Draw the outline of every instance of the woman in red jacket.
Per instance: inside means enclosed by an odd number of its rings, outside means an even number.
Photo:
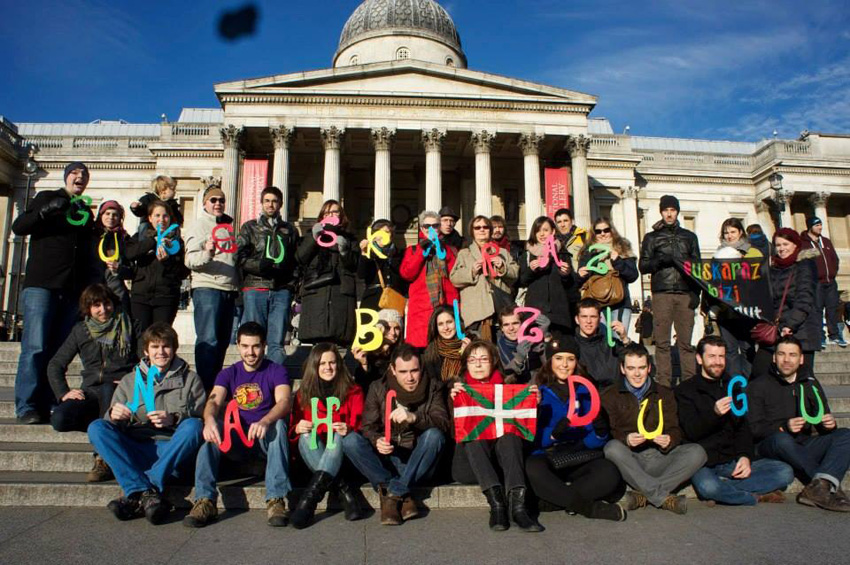
[[[361,427],[364,404],[364,395],[361,389],[354,381],[334,344],[325,342],[313,347],[303,366],[301,385],[294,402],[291,427],[297,439],[298,449],[305,463],[314,474],[297,504],[290,520],[293,526],[298,529],[304,528],[311,523],[317,506],[337,478],[343,459],[343,440],[349,433],[358,431]],[[346,517],[351,520],[362,518],[362,514],[357,507],[356,498],[347,482],[340,480],[336,485],[346,510]],[[328,404],[331,404],[331,413],[328,417]],[[325,424],[319,432],[318,426]]]
[[[406,320],[406,332],[405,341],[415,347],[422,349],[428,345],[427,335],[428,323],[434,308],[442,304],[451,306],[454,300],[459,298],[459,293],[449,279],[449,274],[454,266],[456,258],[455,251],[449,246],[442,246],[442,236],[439,231],[440,219],[434,211],[424,211],[419,216],[419,244],[406,248],[400,268],[401,277],[410,283]],[[438,235],[441,246],[439,253],[429,235],[431,228]],[[443,259],[439,258],[443,250],[445,254]]]

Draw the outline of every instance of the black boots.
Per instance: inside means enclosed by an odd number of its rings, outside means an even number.
[[[339,477],[336,484],[336,490],[338,497],[344,508],[344,516],[347,521],[356,521],[364,518],[365,514],[359,502],[357,490],[343,478]]]
[[[527,487],[515,487],[509,491],[509,503],[510,517],[522,531],[533,532],[540,532],[545,529],[535,520],[529,516],[525,503]]]
[[[313,520],[316,508],[318,504],[324,497],[329,488],[333,482],[334,477],[323,471],[314,473],[308,485],[303,492],[289,520],[292,526],[298,529],[302,529],[308,526]]]
[[[492,531],[504,531],[508,529],[510,524],[509,521],[508,509],[504,494],[503,487],[499,485],[483,491],[490,508],[489,526]]]

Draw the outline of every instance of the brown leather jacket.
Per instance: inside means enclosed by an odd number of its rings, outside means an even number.
[[[640,404],[637,398],[626,388],[622,374],[613,384],[604,390],[601,396],[602,409],[606,412],[610,426],[612,438],[619,440],[628,445],[626,439],[629,433],[638,433],[637,421],[640,409]],[[662,449],[649,440],[632,450],[641,451],[654,446],[665,454],[670,451],[682,442],[683,436],[679,423],[676,400],[672,390],[653,381],[645,398],[649,400],[644,417],[644,429],[650,432],[656,429],[659,422],[658,401],[662,400],[663,426],[662,433],[671,436],[671,441],[667,449]]]

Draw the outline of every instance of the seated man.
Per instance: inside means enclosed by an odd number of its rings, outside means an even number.
[[[612,439],[605,445],[604,456],[616,465],[624,479],[635,490],[626,494],[626,510],[633,510],[644,507],[648,503],[681,515],[687,513],[687,501],[685,497],[670,494],[705,464],[707,458],[704,449],[698,444],[679,445],[682,440],[674,394],[670,389],[654,382],[649,376],[650,370],[649,353],[641,344],[628,344],[620,356],[621,378],[601,394],[601,403],[609,419]],[[647,435],[659,434],[648,440]]]
[[[220,460],[222,455],[221,444],[229,441],[230,448],[226,454],[230,460],[249,461],[259,457],[266,459],[265,482],[266,486],[267,520],[270,526],[286,526],[288,519],[284,499],[291,489],[289,474],[289,457],[286,419],[290,414],[291,389],[290,382],[285,368],[265,358],[266,336],[264,328],[256,322],[247,322],[240,327],[237,334],[237,346],[242,360],[222,370],[218,375],[203,413],[204,423],[203,431],[204,443],[197,455],[195,477],[195,501],[192,509],[182,522],[189,527],[203,527],[217,518],[217,493],[216,486]],[[222,410],[233,398],[236,402],[239,421],[221,422]],[[247,431],[247,438],[252,447],[245,446],[231,424],[237,424]]]
[[[162,523],[172,506],[162,498],[165,480],[181,466],[194,458],[202,442],[202,423],[199,417],[207,397],[201,380],[177,354],[178,336],[174,329],[166,323],[160,322],[150,326],[142,335],[144,359],[136,366],[137,370],[128,374],[119,382],[111,401],[111,409],[104,417],[91,423],[88,428],[89,438],[95,449],[112,470],[124,493],[123,497],[110,502],[108,507],[120,521],[144,516],[153,524]],[[154,410],[148,412],[140,389],[152,390]],[[143,382],[136,382],[138,374]],[[127,404],[135,405],[132,411]]]
[[[518,342],[522,321],[519,314],[515,312],[516,307],[512,305],[499,312],[500,329],[497,335],[497,344],[503,369],[502,373],[508,383],[528,383],[531,379],[532,374],[538,370],[543,364],[546,345],[545,339],[535,343],[528,341]],[[545,336],[550,325],[548,317],[540,314],[536,321],[536,325]]]
[[[787,461],[807,485],[797,497],[797,502],[830,510],[846,512],[850,511],[850,500],[840,485],[850,465],[850,430],[838,428],[836,419],[831,413],[824,390],[804,360],[801,342],[792,336],[783,336],[777,342],[769,373],[753,381],[749,387],[750,424],[759,456]],[[819,418],[817,425],[806,421]]]
[[[430,476],[433,472],[451,425],[440,382],[427,378],[421,370],[420,358],[414,347],[402,343],[395,350],[390,360],[390,371],[382,380],[376,381],[370,387],[365,406],[361,434],[351,434],[352,438],[343,443],[343,451],[379,492],[381,503],[381,523],[385,525],[399,525],[404,520],[416,518],[420,512],[410,493],[410,489]],[[389,390],[395,391],[397,395],[393,403],[395,407],[389,416],[392,421],[390,443],[385,440],[386,395]]]
[[[692,477],[693,485],[700,498],[730,505],[754,505],[758,502],[785,502],[783,491],[793,480],[794,476],[790,465],[773,459],[754,459],[754,446],[746,415],[736,416],[732,411],[733,396],[728,395],[729,376],[725,374],[726,360],[726,348],[724,340],[717,336],[707,336],[700,340],[695,351],[699,376],[682,382],[675,390],[680,424],[687,440],[700,444],[705,450],[708,457],[707,464]]]
[[[602,308],[595,300],[587,298],[578,301],[575,318],[577,330],[575,338],[578,343],[582,361],[587,371],[601,387],[611,384],[619,372],[619,358],[624,346],[631,342],[621,321],[612,321],[611,328],[615,346],[609,347],[607,337],[607,328],[601,323],[602,315]]]

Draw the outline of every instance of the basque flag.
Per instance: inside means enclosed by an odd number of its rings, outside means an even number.
[[[529,441],[533,441],[536,432],[537,398],[528,385],[474,385],[464,384],[464,391],[459,392],[454,398],[454,419],[456,440],[460,442],[498,438],[507,433],[517,435]]]

